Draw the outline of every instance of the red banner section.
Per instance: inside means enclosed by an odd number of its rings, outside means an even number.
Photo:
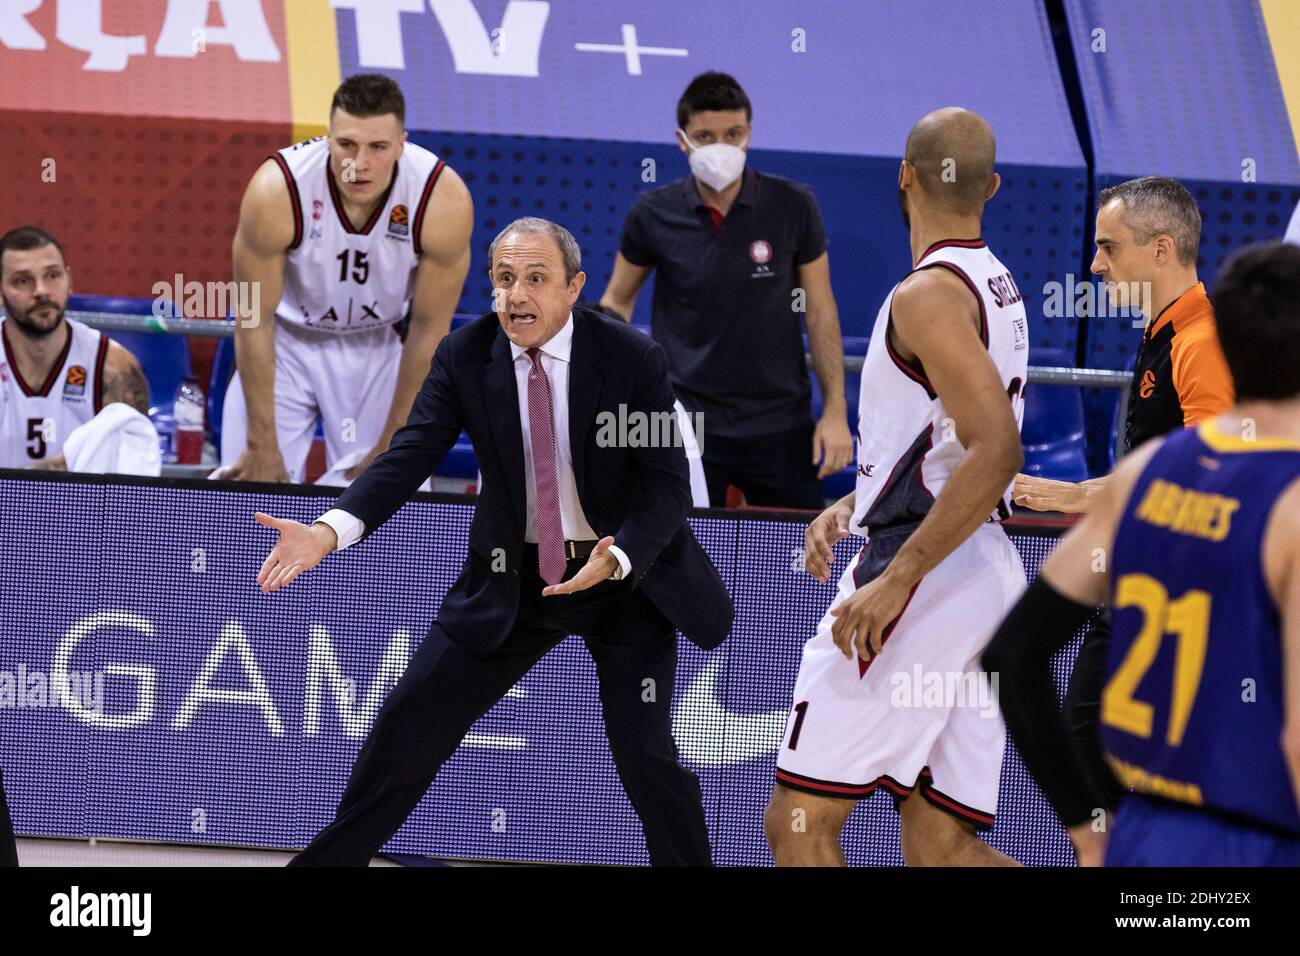
[[[225,0],[219,4],[198,0],[40,0],[0,5],[0,76],[4,77],[3,107],[13,111],[95,113],[287,124],[291,122],[287,48],[283,4],[277,0]],[[332,49],[322,54],[338,56]]]

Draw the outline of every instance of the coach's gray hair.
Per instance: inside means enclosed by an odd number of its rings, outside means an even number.
[[[516,219],[504,228],[491,243],[489,249],[489,257],[490,269],[495,260],[495,250],[502,239],[513,233],[531,234],[536,233],[545,233],[553,239],[561,252],[564,266],[566,283],[571,281],[581,269],[581,254],[579,246],[573,235],[565,228],[557,223],[538,217],[530,217]]]
[[[1168,234],[1173,241],[1179,263],[1185,266],[1194,264],[1197,258],[1202,221],[1196,202],[1186,187],[1172,179],[1151,176],[1128,181],[1102,190],[1097,201],[1099,209],[1115,198],[1124,205],[1123,223],[1133,232],[1137,244],[1144,246],[1158,235]]]

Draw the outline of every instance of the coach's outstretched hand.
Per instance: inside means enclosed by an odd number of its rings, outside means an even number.
[[[264,594],[276,590],[291,582],[302,573],[313,568],[337,546],[337,535],[333,529],[322,523],[307,525],[297,521],[277,518],[257,511],[254,518],[261,524],[280,532],[280,538],[262,565],[256,579]]]

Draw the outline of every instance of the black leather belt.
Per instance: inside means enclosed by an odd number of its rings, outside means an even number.
[[[567,559],[584,559],[588,558],[598,542],[597,540],[579,541],[566,540],[564,543],[564,548]]]

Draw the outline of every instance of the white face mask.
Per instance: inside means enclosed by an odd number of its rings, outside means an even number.
[[[742,148],[722,143],[716,143],[700,147],[694,146],[683,130],[678,129],[690,149],[689,158],[690,168],[695,176],[715,191],[722,191],[740,178],[745,166],[746,154]]]

